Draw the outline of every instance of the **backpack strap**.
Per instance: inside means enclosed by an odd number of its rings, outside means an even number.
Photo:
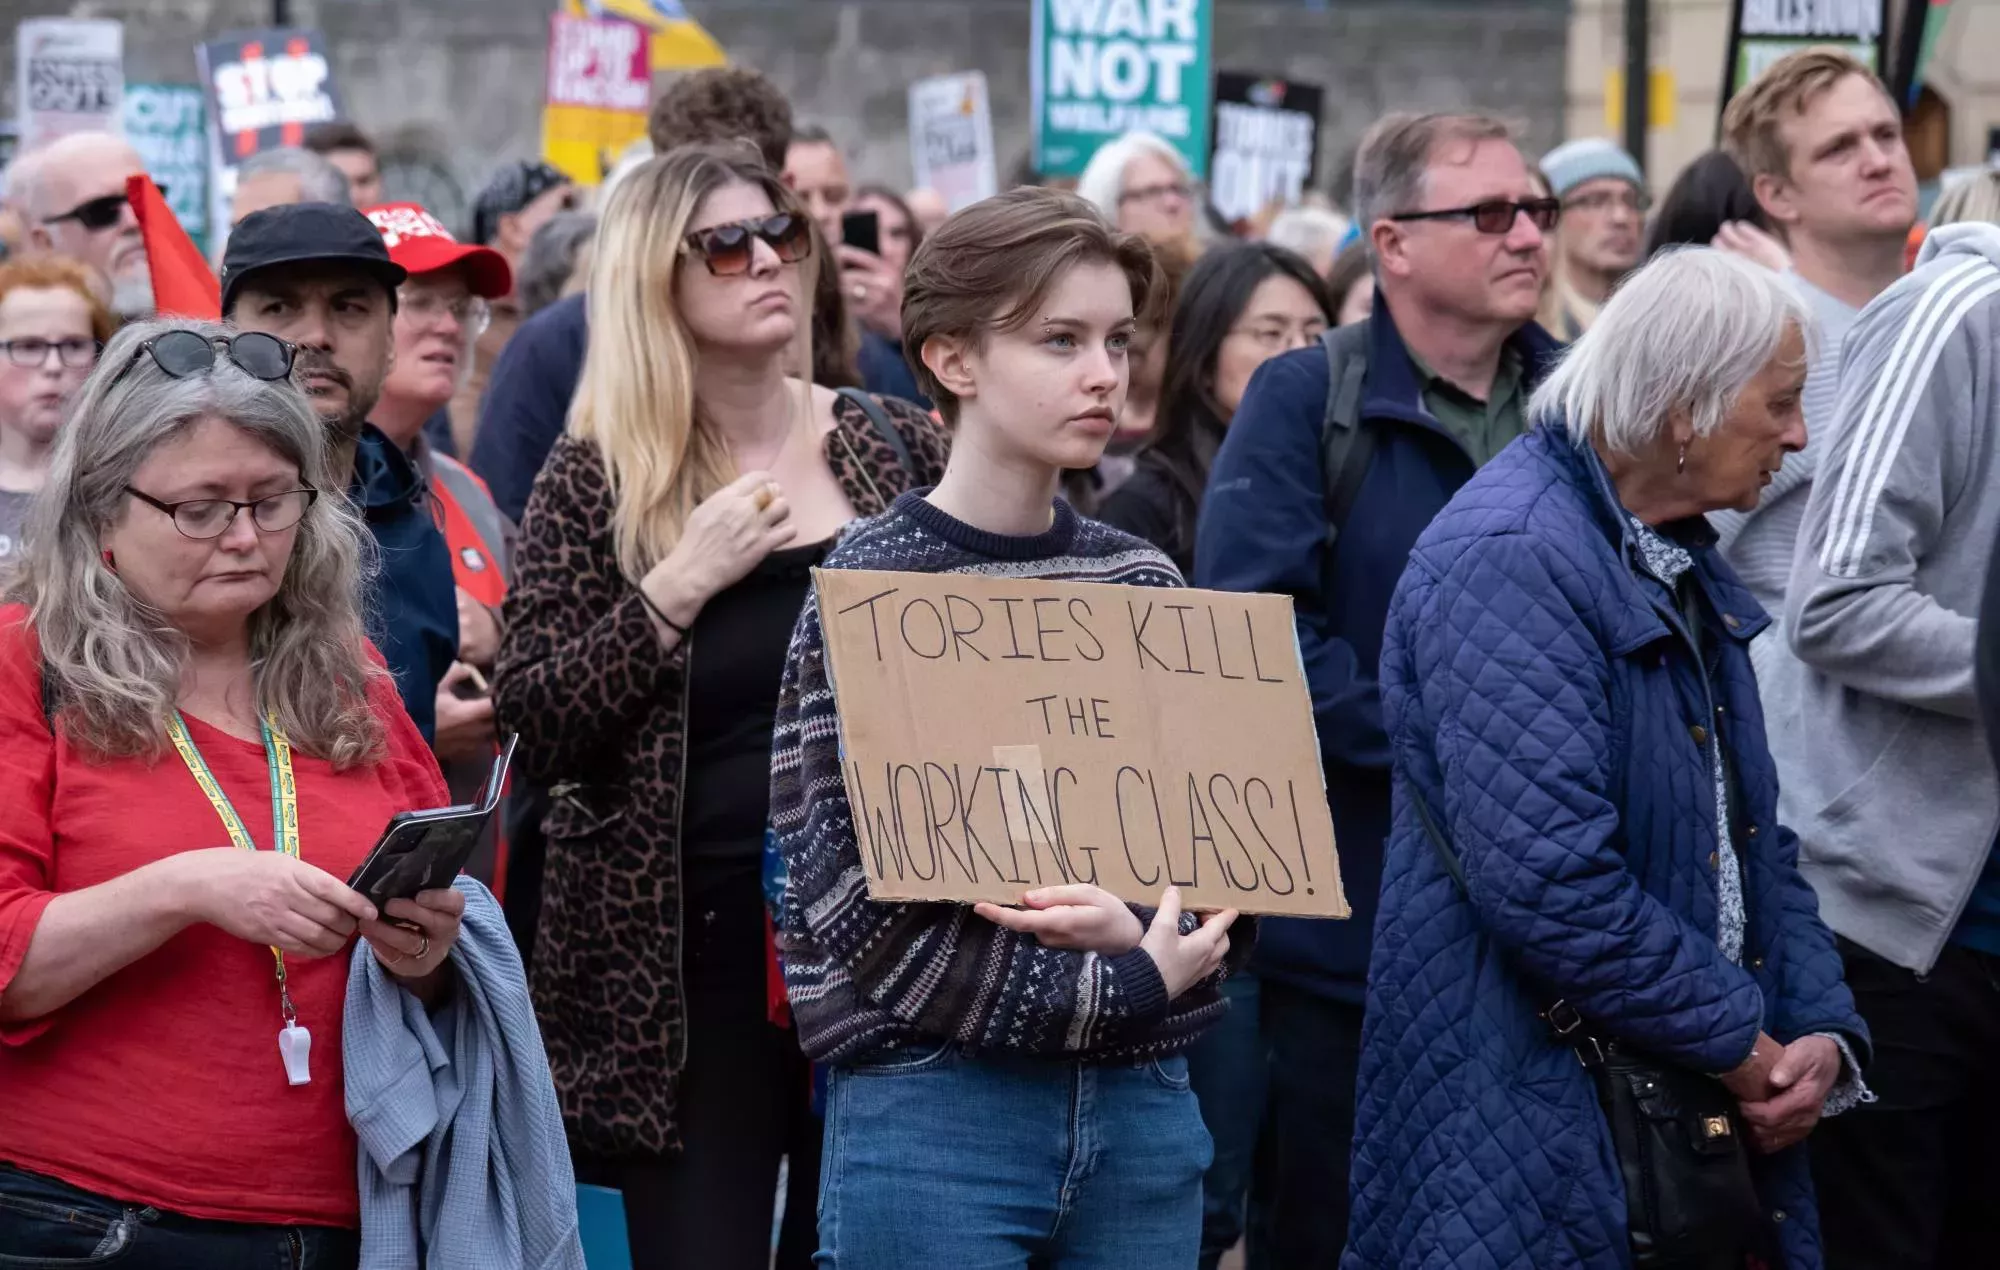
[[[1325,496],[1326,546],[1331,551],[1352,509],[1373,460],[1377,442],[1376,430],[1363,418],[1360,404],[1367,357],[1369,322],[1365,321],[1328,329],[1320,338],[1328,358],[1329,386],[1321,433],[1321,451]]]
[[[837,390],[837,395],[853,403],[863,411],[878,435],[891,449],[913,488],[919,482],[920,477],[909,447],[887,411],[875,396],[862,389],[844,387]]]

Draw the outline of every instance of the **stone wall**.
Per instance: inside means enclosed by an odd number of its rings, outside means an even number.
[[[1518,119],[1531,147],[1547,147],[1562,134],[1568,4],[1560,0],[1219,0],[1213,64],[1218,68],[1274,73],[1327,85],[1328,117],[1321,158],[1322,183],[1340,191],[1355,142],[1370,120],[1389,108],[1485,107]],[[325,30],[350,114],[389,149],[391,193],[421,199],[452,220],[492,165],[537,151],[545,24],[552,0],[293,0],[293,21]],[[800,117],[824,123],[847,143],[857,179],[908,180],[905,88],[924,75],[977,67],[989,76],[1003,176],[1028,152],[1028,0],[690,0],[690,7],[737,61],[768,72],[792,97]],[[126,19],[128,79],[193,83],[196,39],[269,22],[271,6],[261,0],[88,0],[66,6],[73,15]],[[57,9],[46,0],[0,0],[0,70],[12,102],[12,23]]]

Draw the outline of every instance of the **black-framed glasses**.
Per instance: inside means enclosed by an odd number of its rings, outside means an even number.
[[[124,492],[169,516],[180,534],[192,540],[210,540],[227,532],[239,513],[248,508],[258,531],[270,533],[282,532],[298,524],[319,496],[319,490],[309,487],[273,494],[257,500],[200,499],[164,502],[127,485]]]
[[[760,239],[769,245],[781,263],[797,263],[811,254],[812,246],[810,223],[802,214],[780,212],[769,216],[752,218],[693,231],[685,236],[683,251],[701,256],[711,274],[718,276],[740,275],[749,271],[753,262],[755,241]]]
[[[141,342],[113,382],[125,377],[143,356],[149,355],[162,371],[173,378],[187,378],[208,372],[214,367],[218,351],[225,351],[230,361],[250,376],[265,381],[283,380],[291,374],[298,347],[265,332],[244,332],[225,337],[212,337],[193,330],[174,330]]]
[[[55,340],[29,337],[11,340],[0,341],[0,351],[4,351],[9,361],[17,367],[38,368],[46,364],[50,351],[55,350],[60,365],[71,368],[92,366],[102,346],[96,339],[70,338]]]
[[[1519,201],[1497,200],[1456,208],[1398,213],[1386,218],[1398,222],[1444,219],[1469,219],[1479,233],[1491,235],[1503,235],[1511,232],[1517,217],[1525,214],[1539,231],[1547,232],[1555,228],[1563,211],[1561,202],[1554,198],[1539,198]]]
[[[84,230],[95,232],[110,228],[120,221],[128,201],[127,194],[121,191],[87,200],[60,214],[44,220],[43,224],[55,224],[65,220],[76,220]],[[166,186],[158,186],[162,197],[166,197]]]

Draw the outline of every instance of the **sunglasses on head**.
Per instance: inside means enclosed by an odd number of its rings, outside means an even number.
[[[1456,208],[1394,214],[1387,218],[1393,221],[1402,222],[1442,219],[1470,219],[1478,233],[1492,235],[1510,234],[1518,215],[1526,215],[1539,231],[1546,232],[1555,228],[1561,217],[1562,203],[1553,197],[1517,201],[1497,200]]]
[[[771,247],[781,263],[796,263],[812,253],[810,222],[801,214],[781,212],[769,216],[752,218],[693,231],[686,235],[682,250],[702,258],[711,274],[718,276],[740,275],[752,268],[756,240],[760,239]]]
[[[174,330],[141,342],[113,382],[124,378],[143,356],[149,355],[161,371],[174,378],[187,378],[209,372],[216,363],[218,350],[225,352],[229,360],[251,377],[266,381],[284,380],[291,374],[297,350],[293,344],[262,332],[247,332],[225,337],[211,337],[192,330]]]
[[[95,232],[110,228],[120,221],[128,201],[124,191],[90,199],[58,215],[46,219],[43,224],[52,224],[75,219],[84,230]],[[166,196],[166,187],[159,186],[162,197]]]

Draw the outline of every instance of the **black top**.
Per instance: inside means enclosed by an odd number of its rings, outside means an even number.
[[[1095,514],[1095,518],[1146,541],[1170,557],[1185,577],[1193,577],[1194,535],[1188,531],[1196,518],[1185,493],[1162,464],[1142,455],[1132,475],[1105,499]]]
[[[821,562],[834,543],[830,540],[772,552],[742,580],[713,597],[700,611],[690,631],[686,765],[681,839],[683,858],[691,863],[758,862],[768,817],[774,715],[789,642],[810,585],[810,569]]]

